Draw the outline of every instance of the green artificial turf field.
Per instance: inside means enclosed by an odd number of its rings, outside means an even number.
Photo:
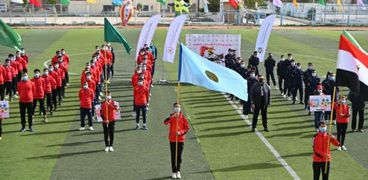
[[[111,84],[112,96],[121,102],[123,120],[116,124],[115,152],[105,154],[101,124],[95,123],[95,132],[80,132],[75,130],[79,127],[79,102],[77,97],[80,81],[80,72],[89,58],[95,46],[103,43],[103,29],[68,29],[62,30],[18,29],[30,57],[30,69],[43,67],[44,61],[52,57],[56,49],[65,48],[71,57],[71,85],[67,90],[66,98],[62,105],[54,115],[49,117],[49,123],[43,123],[41,117],[36,116],[34,128],[34,133],[20,133],[19,113],[17,101],[11,103],[11,118],[3,121],[3,138],[0,142],[0,179],[168,179],[170,174],[170,162],[167,138],[167,128],[161,123],[172,109],[172,104],[176,99],[176,83],[164,85],[156,84],[152,91],[151,107],[148,116],[149,131],[134,131],[135,121],[131,115],[132,103],[132,89],[129,83],[134,67],[133,55],[127,55],[120,44],[113,44],[117,57],[115,68],[116,74]],[[293,179],[290,175],[258,137],[250,132],[250,128],[227,101],[222,94],[194,86],[182,85],[180,89],[180,99],[191,124],[191,132],[188,137],[184,150],[182,174],[185,179]],[[301,105],[294,105],[280,96],[278,91],[273,90],[271,105],[269,109],[269,126],[271,131],[267,133],[261,132],[301,179],[312,179],[312,137],[314,133],[313,116],[308,116]],[[296,60],[306,67],[307,62],[313,62],[320,76],[324,77],[327,70],[334,70],[340,31],[312,30],[273,30],[267,49],[277,57],[282,53],[292,52]],[[368,142],[367,133],[349,133],[346,140],[347,152],[333,152],[331,179],[364,179],[368,174]],[[253,49],[257,34],[257,30],[210,30],[183,30],[182,41],[186,33],[229,33],[242,35],[242,57],[247,60]],[[155,80],[159,80],[163,75],[174,83],[177,76],[177,64],[162,64],[158,61]],[[139,34],[139,29],[129,29],[121,31],[134,48]],[[154,40],[158,47],[161,58],[166,30],[157,29]],[[351,32],[364,48],[368,49],[367,32]],[[1,47],[0,54],[2,62],[5,57],[12,49]],[[263,64],[259,65],[263,72]]]

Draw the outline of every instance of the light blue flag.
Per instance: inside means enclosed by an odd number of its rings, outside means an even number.
[[[123,4],[123,0],[112,0],[112,4],[116,6],[121,6]]]
[[[232,94],[237,97],[245,101],[249,100],[248,99],[247,86],[247,81],[240,75],[236,72],[223,66],[210,61],[202,57],[185,46],[186,45],[180,44],[180,57],[179,66],[178,81],[188,83],[207,88],[208,89]]]

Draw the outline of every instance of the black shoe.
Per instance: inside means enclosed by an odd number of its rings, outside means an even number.
[[[265,132],[269,132],[268,128],[265,128],[264,130]]]
[[[255,132],[255,128],[252,128],[251,132]]]
[[[138,124],[135,129],[136,130],[140,129],[140,126]]]
[[[305,104],[302,102],[298,103],[301,104]]]
[[[22,132],[22,133],[26,131],[25,128],[21,128],[20,132]]]
[[[309,110],[308,115],[311,115],[311,111],[310,112]]]
[[[34,132],[32,128],[29,128],[29,130],[30,132]]]
[[[295,102],[295,101],[293,101],[292,103],[294,106]]]
[[[147,130],[149,129],[145,126],[143,126],[142,128],[143,130]]]

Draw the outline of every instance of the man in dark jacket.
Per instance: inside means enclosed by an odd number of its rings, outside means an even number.
[[[309,99],[309,94],[310,94],[308,90],[311,88],[309,87],[311,82],[312,77],[312,73],[315,72],[314,67],[313,69],[313,65],[310,61],[308,64],[308,67],[306,71],[304,71],[303,75],[303,79],[305,87],[304,92],[304,100],[305,110],[308,110],[309,102],[308,103]]]
[[[307,110],[311,109],[309,107],[309,99],[310,95],[313,95],[315,90],[317,86],[320,82],[320,78],[317,76],[317,72],[314,70],[312,70],[312,76],[306,80],[305,87],[305,96],[304,101],[306,111]],[[311,114],[310,110],[309,112],[309,116]]]
[[[290,64],[287,69],[286,74],[286,82],[285,84],[287,85],[286,88],[285,94],[284,92],[284,97],[286,97],[285,95],[287,95],[289,101],[292,100],[291,96],[292,90],[292,86],[293,84],[292,79],[293,81],[292,76],[292,72],[296,70],[296,65],[294,60],[290,60]]]
[[[264,129],[264,131],[268,132],[267,119],[267,108],[270,104],[270,97],[271,95],[269,86],[264,82],[264,78],[261,74],[259,77],[259,82],[255,82],[253,86],[251,87],[250,92],[250,99],[252,107],[254,111],[253,116],[252,128],[252,132],[254,132],[257,125],[258,117],[260,111],[261,111],[262,117],[262,122]]]
[[[256,76],[260,74],[259,73],[258,67],[259,63],[258,52],[256,51],[255,50],[249,59],[249,61],[248,65],[250,65],[254,67],[255,67],[256,71],[255,72]]]
[[[230,68],[228,69],[233,69],[236,63],[236,53],[235,55],[236,50],[230,48],[228,49],[228,53],[229,54],[225,55],[225,67]]]
[[[284,66],[283,68],[284,64],[284,55],[281,55],[281,59],[280,60],[277,64],[277,74],[278,80],[279,90],[280,90],[282,97],[283,95],[283,85],[285,82],[284,77],[285,79],[285,72],[283,70]]]
[[[323,88],[323,93],[326,95],[330,95],[332,100],[333,97],[333,93],[335,85],[336,86],[335,77],[335,76],[333,72],[327,72],[326,79],[322,82]],[[330,117],[331,111],[326,111],[325,113],[325,117],[324,117],[326,121],[330,120]],[[336,88],[335,97],[334,101],[335,100],[336,102],[339,92],[339,90],[340,89]],[[335,120],[336,115],[335,111],[333,114],[333,118],[331,119]]]
[[[267,83],[270,87],[270,77],[271,77],[273,84],[277,89],[275,78],[274,75],[274,68],[276,64],[276,62],[273,58],[272,53],[269,53],[268,57],[267,58],[264,63],[264,64],[266,71],[266,75]]]
[[[288,57],[288,58],[284,60],[282,71],[285,73],[284,76],[284,81],[283,96],[284,98],[288,96],[290,96],[291,90],[290,92],[290,88],[289,69],[291,65],[292,56],[289,52]]]
[[[358,132],[359,131],[363,133],[364,132],[363,128],[364,122],[364,113],[365,103],[363,99],[363,98],[360,97],[360,95],[352,92],[350,92],[348,96],[348,98],[352,103],[352,111],[353,109],[352,118],[352,122],[351,127],[353,132],[356,132],[356,130],[357,116],[359,112]]]
[[[292,104],[295,104],[296,99],[297,100],[296,96],[298,91],[299,91],[300,100],[300,104],[303,104],[303,72],[301,68],[301,64],[299,63],[297,63],[295,68],[291,71],[291,84],[292,88],[293,102]]]
[[[243,104],[243,113],[246,117],[247,118],[248,118],[248,114],[251,113],[251,108],[250,93],[249,93],[251,88],[253,85],[254,84],[258,81],[256,78],[255,73],[255,69],[253,66],[249,71],[249,77],[247,79],[247,85],[248,97],[248,101],[244,101],[242,102]]]

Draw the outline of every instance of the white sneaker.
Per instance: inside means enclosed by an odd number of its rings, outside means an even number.
[[[293,99],[290,97],[288,97],[288,101],[291,101]]]
[[[248,115],[245,115],[245,119],[248,119]]]
[[[333,120],[333,125],[336,125],[336,120]]]
[[[284,98],[288,97],[284,94],[283,97]]]
[[[0,137],[0,140],[2,140],[2,137]]]
[[[275,89],[278,90],[279,89],[276,85]]]
[[[281,96],[284,96],[283,92],[282,94],[281,92]]]
[[[110,152],[113,152],[114,150],[112,146],[110,146],[109,149]]]
[[[178,179],[181,179],[181,175],[179,170],[176,175]]]
[[[94,129],[92,126],[90,127],[89,128],[90,131],[94,131]]]
[[[340,146],[336,149],[339,151],[343,150],[342,149],[342,147]]]
[[[109,152],[109,147],[105,147],[105,151],[104,149],[105,152]]]
[[[298,101],[298,98],[296,96],[295,100]]]
[[[16,95],[12,96],[17,99],[20,98]]]
[[[81,127],[80,126],[79,131],[84,131],[85,129],[85,127]]]
[[[344,145],[340,148],[342,148],[342,150],[346,151],[347,149]]]
[[[172,173],[172,174],[171,178],[174,179],[176,179],[177,178],[177,174],[176,173]]]

